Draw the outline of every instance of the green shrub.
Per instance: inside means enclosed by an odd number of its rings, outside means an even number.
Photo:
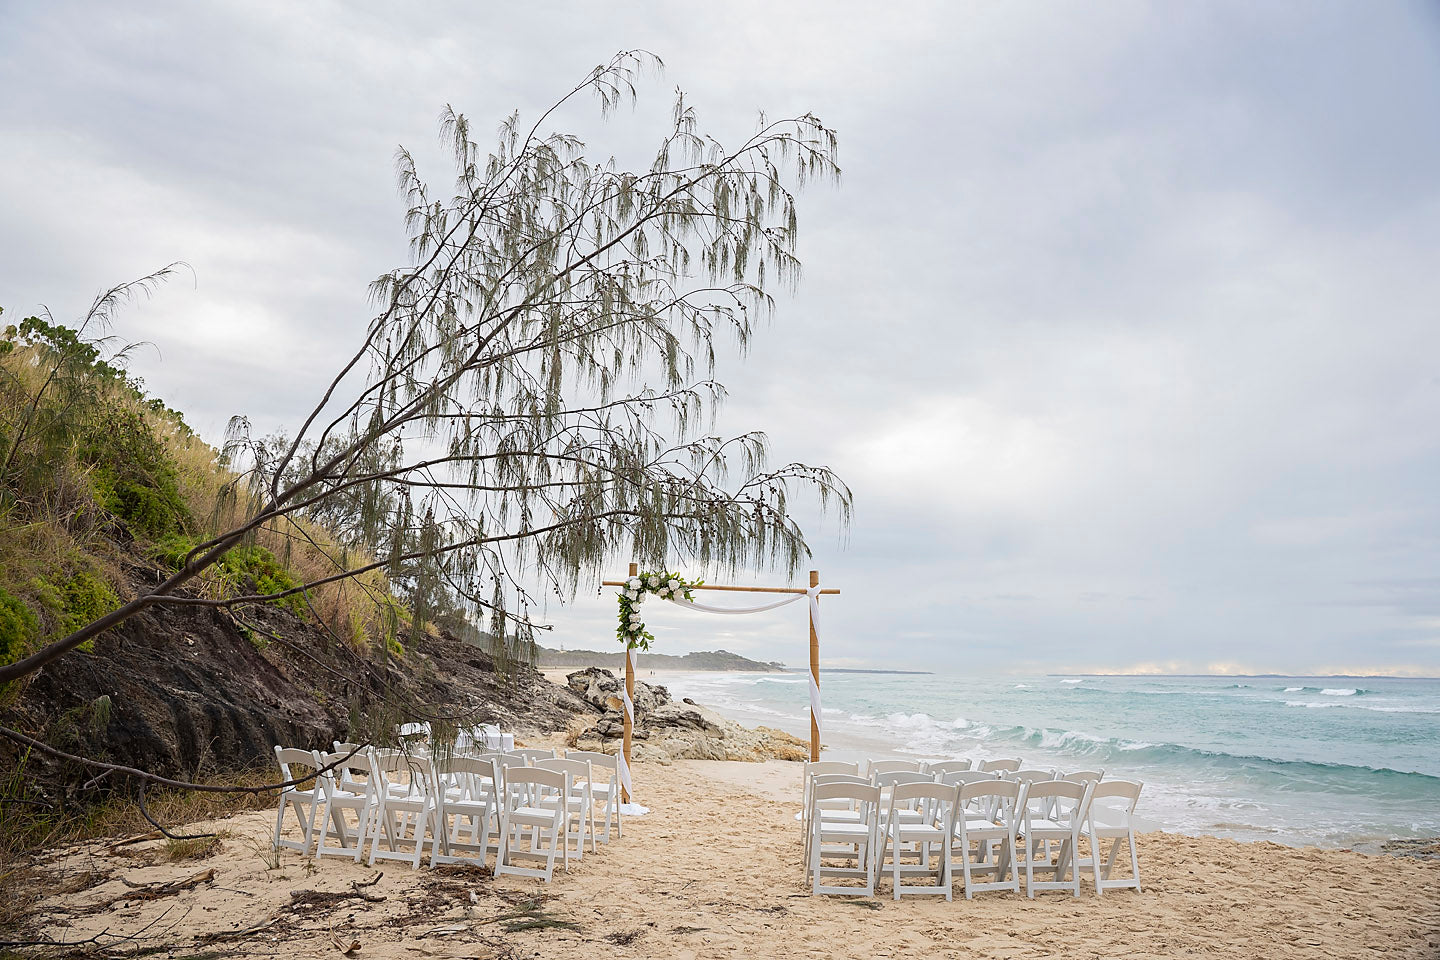
[[[21,658],[27,651],[31,641],[38,635],[39,628],[37,619],[28,607],[18,598],[0,588],[0,664],[9,664]]]
[[[37,577],[28,584],[55,625],[49,635],[51,639],[61,638],[96,620],[120,606],[119,596],[104,578],[87,569],[80,569],[70,574],[63,573],[53,578]],[[87,652],[93,650],[93,638],[75,648]]]
[[[190,513],[180,494],[175,467],[162,441],[140,413],[117,404],[108,407],[96,418],[77,447],[76,454],[81,462],[91,467],[90,476],[97,503],[106,511],[124,522],[132,531],[150,538],[160,538],[181,533],[191,522]]]

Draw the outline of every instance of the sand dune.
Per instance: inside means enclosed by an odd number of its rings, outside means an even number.
[[[671,766],[637,765],[637,788],[653,814],[626,822],[625,835],[545,885],[508,878],[498,881],[473,871],[416,871],[391,863],[374,887],[353,888],[375,871],[336,859],[311,866],[295,852],[282,853],[278,869],[267,863],[270,816],[254,813],[226,820],[221,852],[202,860],[157,864],[155,842],[111,849],[96,844],[52,856],[46,869],[74,880],[88,870],[104,882],[46,900],[44,935],[69,941],[137,935],[136,946],[165,944],[245,955],[333,958],[358,941],[353,957],[636,957],[715,958],[885,957],[910,949],[925,957],[1352,957],[1379,952],[1396,957],[1435,957],[1440,951],[1440,863],[1151,833],[1140,841],[1144,892],[1112,891],[1102,898],[1048,892],[1036,901],[1009,894],[985,894],[968,901],[825,898],[808,897],[802,883],[797,805],[799,765],[681,761]],[[210,869],[215,875],[188,891],[146,900],[119,878],[136,885],[192,877]]]

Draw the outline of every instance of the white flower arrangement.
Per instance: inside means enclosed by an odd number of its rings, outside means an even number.
[[[662,572],[658,573],[645,573],[629,578],[618,595],[619,609],[619,625],[616,637],[628,648],[648,650],[654,638],[645,628],[639,609],[646,593],[653,593],[663,598],[682,598],[692,600],[691,588],[703,585],[703,581],[688,581],[677,573]]]

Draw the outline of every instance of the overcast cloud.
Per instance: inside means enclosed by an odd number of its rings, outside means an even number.
[[[78,315],[98,288],[185,259],[197,273],[122,315],[118,334],[158,345],[135,365],[148,384],[214,441],[235,412],[265,430],[294,425],[367,321],[366,283],[405,257],[391,162],[397,143],[414,147],[437,184],[450,179],[435,147],[436,114],[448,102],[486,129],[512,110],[540,109],[618,48],[647,47],[667,61],[638,110],[602,127],[587,107],[565,118],[601,154],[644,163],[677,84],[722,140],[748,134],[758,107],[773,115],[812,110],[840,131],[843,186],[810,190],[800,202],[804,281],[745,357],[723,356],[719,376],[733,391],[721,427],[770,431],[777,457],[833,465],[856,492],[856,521],[843,544],[833,525],[813,524],[815,564],[843,596],[825,601],[826,661],[985,671],[1123,669],[1440,672],[1440,122],[1440,20],[1426,4],[547,4],[526,12],[482,5],[245,3],[0,3],[0,300],[10,320],[48,305],[61,320]],[[754,618],[708,618],[651,605],[664,650],[724,648],[799,664],[806,655],[801,606]],[[556,644],[605,648],[613,644],[613,599],[589,594],[554,615]]]

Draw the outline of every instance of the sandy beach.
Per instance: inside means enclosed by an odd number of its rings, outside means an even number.
[[[689,760],[636,766],[637,793],[653,813],[626,821],[625,834],[544,885],[465,868],[413,869],[390,862],[372,886],[377,871],[335,858],[313,865],[291,850],[273,861],[268,847],[273,814],[249,813],[212,825],[223,832],[218,851],[199,859],[161,863],[162,843],[94,844],[52,854],[41,867],[41,879],[53,892],[40,905],[47,919],[33,934],[73,943],[100,936],[100,943],[197,949],[215,955],[388,958],[393,957],[594,957],[599,951],[614,956],[692,958],[941,956],[946,957],[1305,957],[1435,957],[1440,950],[1440,866],[1437,862],[1153,833],[1141,837],[1143,892],[1111,891],[1102,898],[1048,892],[1035,901],[1011,894],[982,894],[972,901],[916,898],[893,902],[886,887],[876,899],[809,896],[802,882],[797,822],[800,765],[781,762],[754,764]],[[170,895],[134,886],[197,879],[192,888]]]

